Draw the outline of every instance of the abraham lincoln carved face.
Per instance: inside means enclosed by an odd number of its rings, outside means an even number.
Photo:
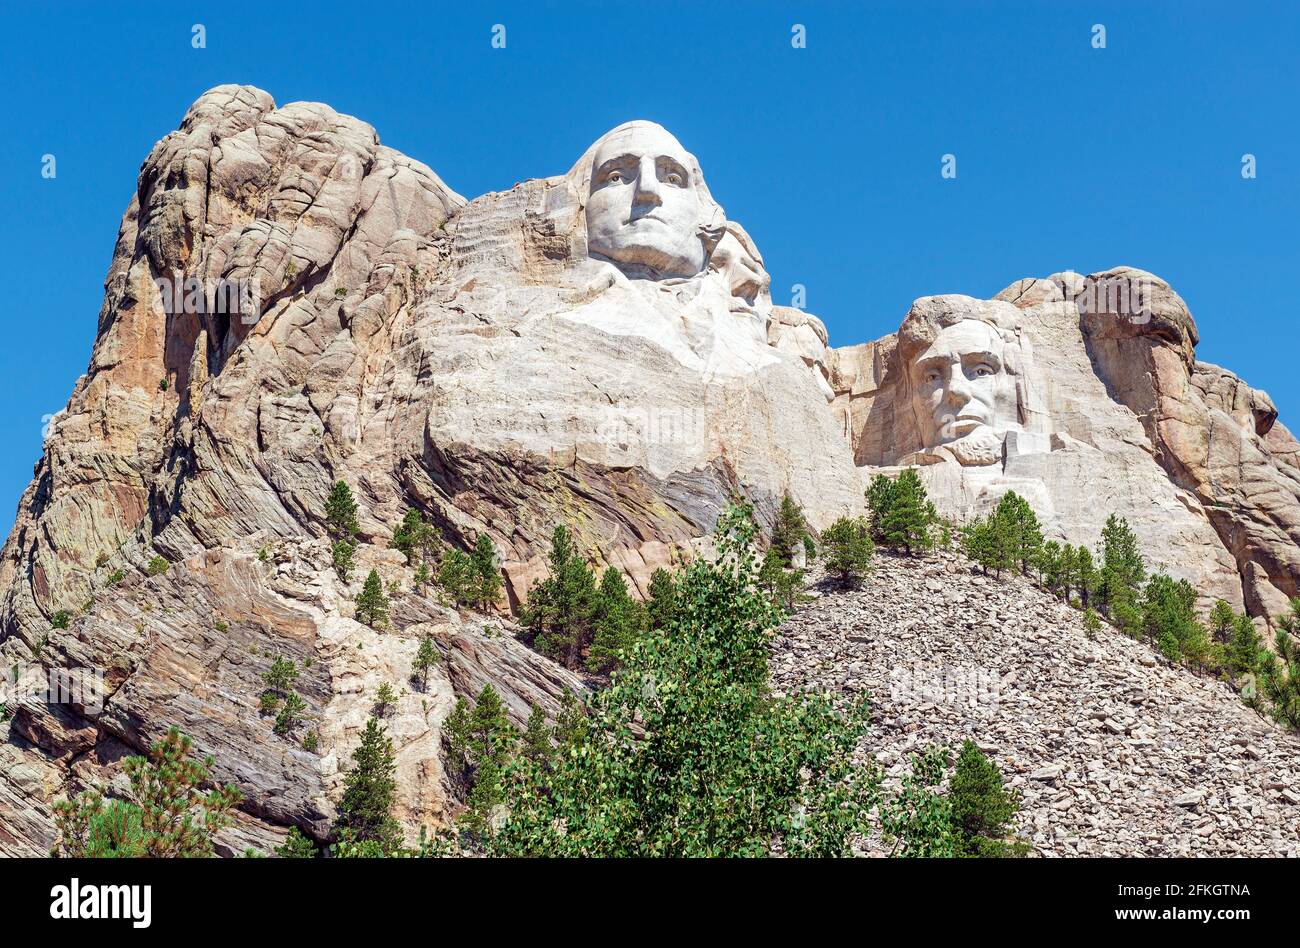
[[[964,317],[954,312],[940,312],[937,317],[915,311],[909,315],[911,334],[904,333],[904,353],[911,407],[924,451],[942,449],[964,465],[988,464],[999,460],[1006,432],[1020,427],[1022,422],[1015,346],[996,325],[973,316]]]

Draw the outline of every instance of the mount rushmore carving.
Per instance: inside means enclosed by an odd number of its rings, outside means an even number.
[[[224,85],[203,95],[146,159],[118,236],[90,365],[54,422],[0,562],[0,663],[42,661],[108,670],[104,707],[24,707],[0,763],[0,852],[39,852],[50,843],[53,795],[113,772],[114,763],[176,722],[217,759],[214,778],[240,782],[253,835],[262,821],[327,830],[342,749],[353,745],[366,716],[365,689],[410,667],[411,637],[374,637],[342,613],[351,595],[331,570],[322,503],[335,480],[347,480],[360,501],[361,566],[401,572],[403,557],[386,546],[407,507],[420,507],[453,543],[487,533],[500,553],[512,607],[541,572],[552,527],[563,521],[599,562],[623,568],[638,587],[708,533],[728,497],[742,492],[768,517],[788,490],[818,528],[864,507],[863,490],[873,473],[916,465],[941,511],[960,520],[986,510],[1011,488],[1032,500],[1050,536],[1093,545],[1107,513],[1128,516],[1155,563],[1260,617],[1300,591],[1300,450],[1267,398],[1225,370],[1195,361],[1196,326],[1182,300],[1161,280],[1136,270],[1019,280],[990,301],[950,295],[917,299],[895,335],[834,349],[817,317],[773,303],[760,248],[711,196],[699,163],[665,128],[637,120],[602,135],[567,172],[466,201],[424,165],[381,145],[372,127],[317,103],[276,104],[260,89]],[[533,701],[550,707],[576,681],[510,640],[488,639],[414,597],[393,612],[444,643],[451,682],[468,693],[493,680],[519,724]],[[321,721],[319,753],[279,750],[254,712],[260,653],[317,658],[299,684]],[[450,692],[430,694],[432,712],[396,716],[401,810],[425,818],[445,803],[435,727],[454,700]],[[256,320],[162,305],[159,281],[176,277],[257,288]],[[1141,319],[1079,303],[1113,280],[1141,283]],[[78,614],[70,629],[50,629],[57,611]],[[152,558],[173,564],[142,586]]]

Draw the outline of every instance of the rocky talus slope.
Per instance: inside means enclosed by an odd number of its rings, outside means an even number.
[[[1094,641],[1086,636],[1079,613],[1019,577],[1004,581],[979,575],[962,556],[941,553],[927,558],[877,556],[875,570],[855,592],[826,585],[783,626],[773,644],[772,677],[781,692],[812,687],[872,698],[874,725],[868,744],[893,781],[908,770],[912,755],[936,743],[956,749],[969,736],[988,753],[1023,799],[1018,831],[1043,856],[1300,856],[1300,741],[1246,707],[1230,686],[1170,664],[1148,647],[1105,625]]]

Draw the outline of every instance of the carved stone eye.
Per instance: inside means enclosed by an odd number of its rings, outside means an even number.
[[[619,171],[611,171],[606,178],[607,182],[616,183],[623,181],[623,174]]]
[[[981,364],[975,368],[975,375],[978,377],[988,377],[993,375],[994,373],[991,367],[987,365]]]
[[[682,186],[684,183],[683,177],[679,174],[675,172],[670,172],[666,177],[666,182],[676,186]]]
[[[931,370],[925,373],[925,381],[928,383],[937,383],[940,379],[940,373],[934,370]]]

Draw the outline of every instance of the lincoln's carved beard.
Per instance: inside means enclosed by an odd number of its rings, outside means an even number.
[[[634,122],[611,133],[598,147],[593,157],[586,221],[589,254],[611,261],[629,276],[660,280],[695,276],[706,267],[709,248],[702,237],[705,216],[696,179],[697,164],[669,132],[651,123]]]
[[[962,465],[979,466],[1000,462],[1006,431],[1020,427],[1016,384],[1007,364],[1007,347],[997,329],[976,319],[964,319],[942,329],[926,350],[914,359],[909,369],[912,408],[926,451],[950,454]]]

